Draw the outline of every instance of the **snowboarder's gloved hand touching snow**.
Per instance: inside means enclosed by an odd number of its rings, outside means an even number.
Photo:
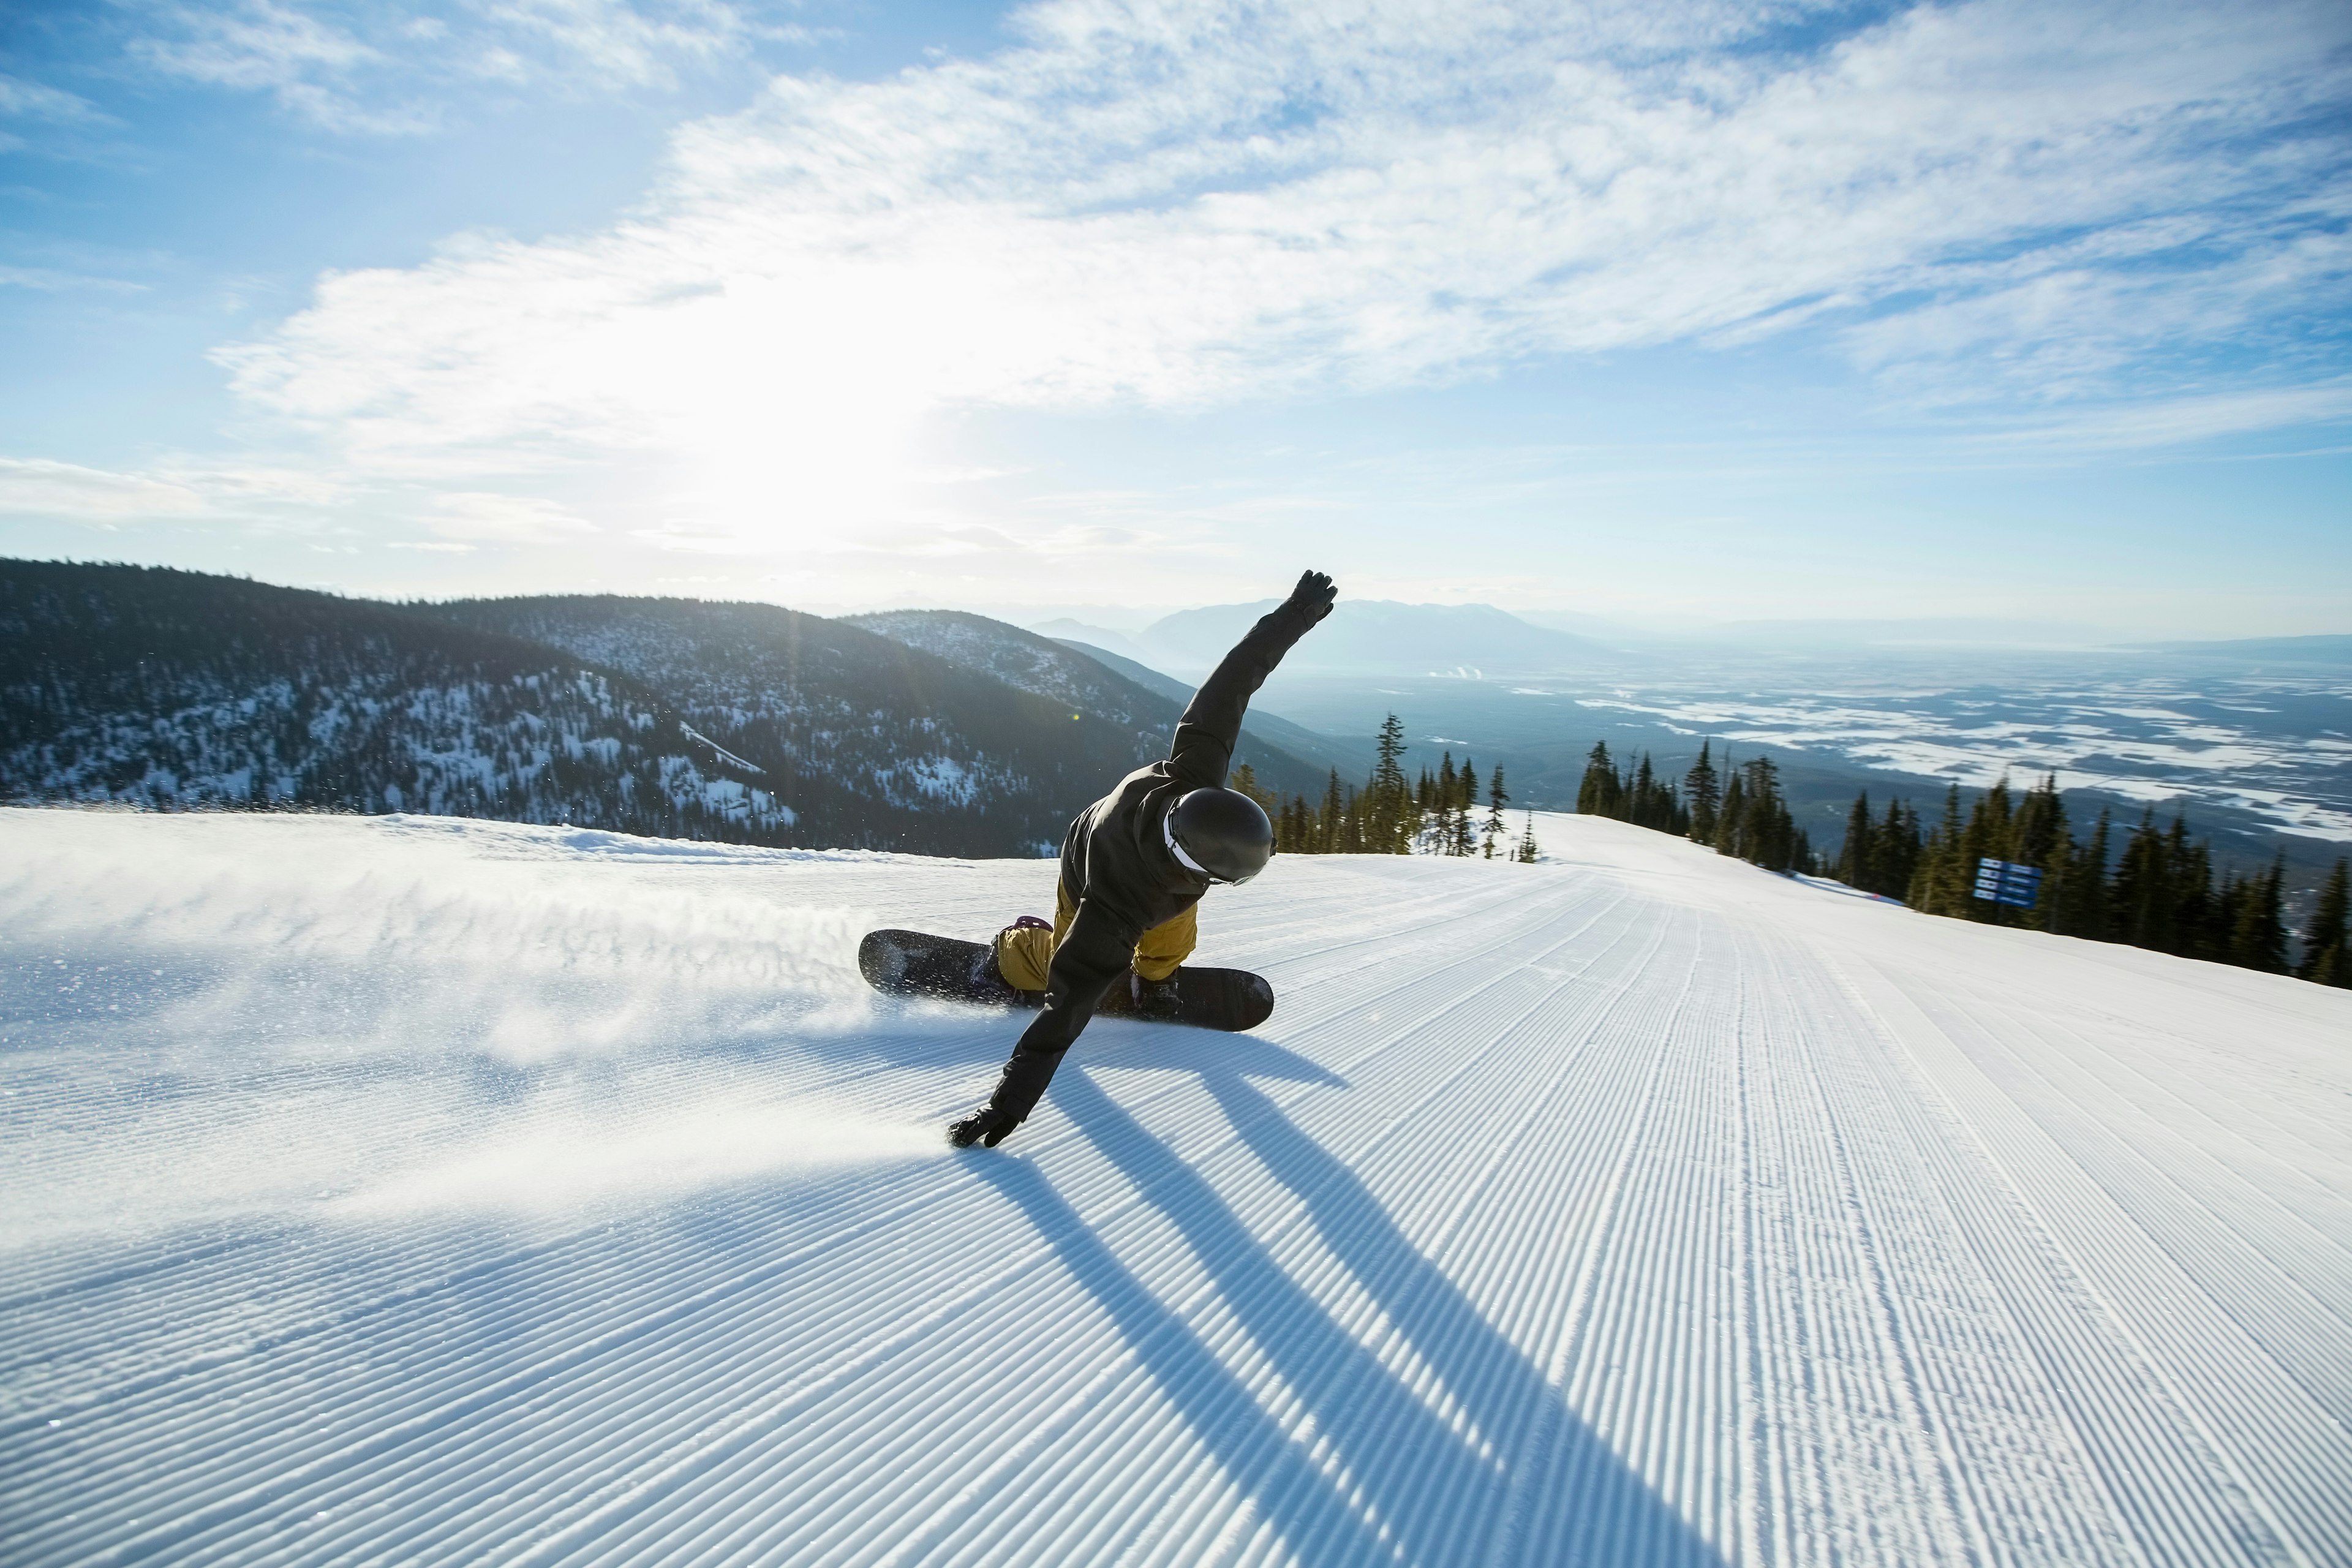
[[[952,1124],[948,1134],[950,1144],[959,1149],[971,1147],[979,1142],[992,1149],[1018,1126],[1020,1119],[1009,1115],[990,1104]]]
[[[1288,602],[1302,611],[1309,626],[1315,625],[1329,614],[1336,597],[1336,586],[1329,575],[1310,570],[1303,574]]]

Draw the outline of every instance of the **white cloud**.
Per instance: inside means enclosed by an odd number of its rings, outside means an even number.
[[[512,33],[544,39],[562,56],[606,80],[622,84],[667,85],[673,78],[673,59],[712,58],[740,43],[751,27],[745,16],[734,7],[713,0],[681,0],[655,12],[614,0],[492,0],[477,7],[487,20]],[[520,64],[520,58],[505,50],[502,64],[509,71]]]
[[[685,127],[665,182],[626,222],[555,241],[461,237],[426,265],[326,275],[308,310],[223,356],[247,405],[310,434],[351,523],[445,550],[585,538],[722,557],[794,552],[1016,579],[1080,556],[1172,558],[1178,538],[1237,539],[1328,500],[1207,498],[1182,509],[1042,494],[1017,514],[940,490],[947,462],[920,436],[942,410],[1173,408],[1476,377],[1532,355],[1589,355],[1677,342],[1723,345],[1802,331],[1843,350],[1906,410],[2054,442],[2134,447],[2347,416],[2338,342],[2351,191],[2340,180],[2347,14],[2334,5],[2046,5],[1993,0],[1916,9],[1809,53],[1761,48],[1759,29],[1803,16],[1734,5],[1517,7],[1390,0],[1260,8],[1206,0],[1056,0],[1018,18],[1019,47],[864,82],[783,77],[748,111]],[[448,73],[642,82],[737,47],[751,25],[730,6],[490,0],[440,18],[245,0],[180,17],[152,61],[351,130],[416,128],[371,87],[428,56]],[[162,468],[96,480],[0,479],[58,516],[284,518],[292,492],[236,493],[226,479]],[[1552,482],[1448,464],[1432,490]],[[2167,364],[2225,349],[2251,363],[2174,376]]]
[[[2347,14],[2331,5],[2050,6],[2000,0],[1913,10],[1813,56],[1717,48],[1757,18],[1728,8],[1525,10],[1399,3],[1259,9],[1198,1],[1062,0],[1024,13],[1023,47],[864,83],[781,78],[757,110],[682,131],[671,176],[642,216],[598,235],[542,244],[469,240],[420,268],[334,274],[278,333],[225,353],[246,399],[327,434],[351,460],[385,470],[510,473],[620,458],[661,467],[690,528],[803,533],[899,508],[915,423],[940,407],[1171,405],[1454,379],[1520,358],[1757,334],[1839,316],[1856,360],[1927,399],[2105,394],[2153,357],[2320,310],[2341,290],[2346,247],[2326,212],[2342,134],[2308,129],[2311,110],[2343,101]],[[593,31],[604,7],[546,5],[536,13]]]
[[[189,487],[142,476],[121,474],[49,460],[0,458],[0,513],[58,519],[101,527],[133,520],[199,516],[210,510],[205,499]]]
[[[384,62],[384,56],[348,30],[315,16],[300,5],[267,0],[242,0],[226,6],[182,5],[165,8],[160,16],[172,29],[170,36],[145,36],[132,41],[131,53],[152,68],[177,77],[232,89],[269,91],[282,107],[328,129],[351,132],[401,134],[429,131],[435,122],[431,112],[414,105],[366,108],[347,88],[354,70]]]
[[[422,15],[394,0],[227,0],[224,3],[162,4],[148,8],[149,30],[131,43],[132,56],[165,74],[238,90],[268,92],[287,110],[323,129],[344,134],[424,134],[446,129],[459,116],[462,85],[487,79],[572,94],[676,85],[677,65],[717,60],[753,38],[792,37],[798,29],[760,25],[721,0],[463,0],[442,16]]]
[[[556,542],[594,531],[593,525],[563,508],[544,499],[481,492],[451,492],[436,497],[428,527],[440,539],[468,542],[534,543]]]
[[[2167,447],[2224,436],[2352,422],[2352,382],[2338,380],[2312,386],[2175,396],[2066,413],[2021,428],[2004,429],[1982,444],[2011,448],[2039,445],[2070,447],[2143,448]]]
[[[136,472],[119,472],[52,460],[0,458],[0,515],[33,517],[109,528],[125,523],[187,520],[262,521],[285,518],[315,519],[320,509],[342,498],[341,485],[304,469],[280,467],[236,467],[175,462]]]
[[[49,268],[0,266],[0,287],[20,288],[45,292],[61,292],[72,290],[95,290],[111,292],[135,292],[143,290],[146,286],[124,280]]]
[[[281,5],[270,0],[244,0],[231,8],[180,7],[171,13],[188,36],[176,40],[151,37],[136,40],[133,50],[159,68],[193,79],[244,89],[282,89],[320,70],[340,72],[382,57],[343,29],[319,20],[296,5]]]
[[[101,121],[110,120],[88,101],[72,93],[0,72],[0,115],[63,123]]]

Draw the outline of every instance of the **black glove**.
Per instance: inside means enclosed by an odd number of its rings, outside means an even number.
[[[948,1141],[952,1147],[962,1149],[980,1143],[993,1148],[1019,1125],[1019,1121],[990,1105],[982,1107],[969,1116],[952,1124],[948,1131]]]
[[[1310,570],[1303,574],[1288,600],[1288,604],[1301,610],[1310,627],[1329,614],[1336,597],[1336,586],[1331,578],[1326,574]]]

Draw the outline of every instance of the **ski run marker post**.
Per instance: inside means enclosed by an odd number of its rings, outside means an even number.
[[[2040,885],[2043,873],[2040,868],[1988,858],[1980,859],[1973,893],[1975,899],[2031,909],[2037,902]]]

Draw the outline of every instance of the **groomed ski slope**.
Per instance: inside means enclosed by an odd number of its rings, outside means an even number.
[[[1241,1563],[1491,1564],[2352,1563],[2352,994],[2134,951],[1963,925],[1788,879],[1606,820],[1538,818],[1549,864],[1293,858],[1206,906],[1204,958],[1267,973],[1282,1001],[1253,1037],[1103,1022],[1083,1039],[1038,1117],[1002,1151],[950,1154],[937,1129],[987,1090],[1017,1021],[873,998],[851,965],[857,934],[885,922],[973,934],[1050,904],[1051,865],[738,851],[471,822],[0,812],[1,1557],[9,1563]]]

